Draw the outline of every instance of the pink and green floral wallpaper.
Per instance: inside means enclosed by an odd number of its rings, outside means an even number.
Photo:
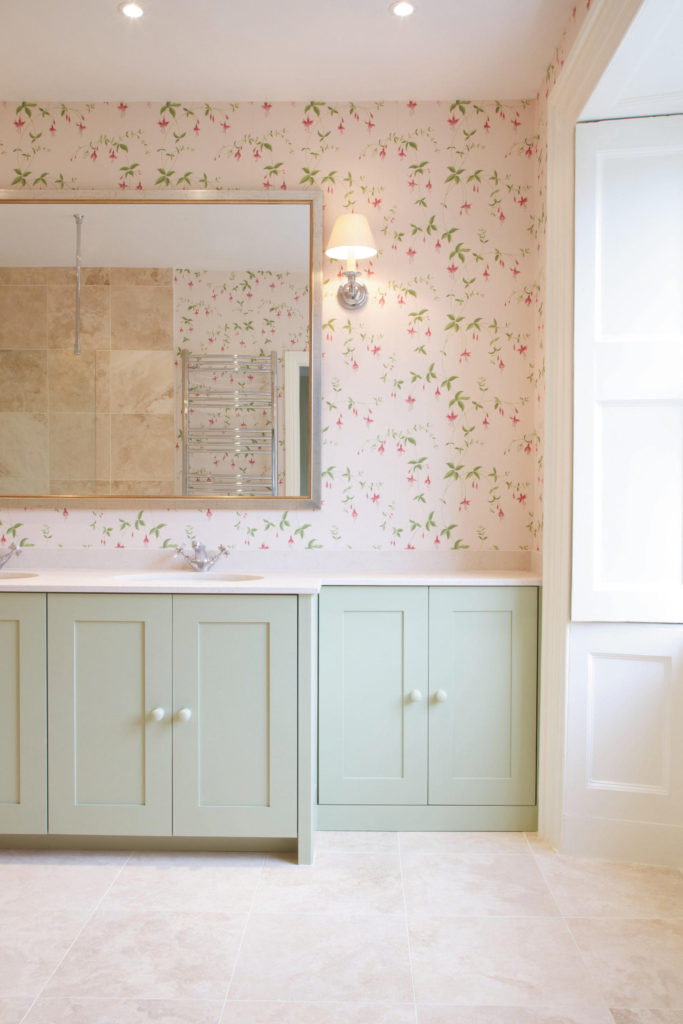
[[[366,213],[379,246],[378,256],[361,267],[371,295],[366,308],[349,313],[336,303],[339,264],[324,260],[323,333],[323,504],[320,510],[278,512],[213,510],[167,511],[0,509],[0,540],[50,547],[162,547],[197,534],[210,546],[295,550],[538,551],[541,542],[543,359],[543,290],[546,99],[590,2],[581,0],[558,47],[538,96],[531,100],[414,102],[202,103],[0,103],[0,186],[25,193],[47,189],[141,189],[216,188],[315,189],[323,191],[325,238],[338,214],[349,211]]]

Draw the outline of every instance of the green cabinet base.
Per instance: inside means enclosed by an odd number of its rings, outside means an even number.
[[[317,827],[321,831],[537,831],[537,806],[462,806],[331,805],[319,806]]]

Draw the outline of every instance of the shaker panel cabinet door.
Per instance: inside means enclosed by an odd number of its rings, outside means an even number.
[[[41,594],[6,594],[0,594],[0,832],[18,834],[45,833],[47,829],[46,713],[46,655],[45,596]]]
[[[174,596],[174,795],[173,830],[175,835],[292,837],[297,835],[297,598],[293,596],[230,595],[190,596]]]
[[[529,587],[453,587],[430,589],[429,651],[430,671],[430,737],[429,804],[470,805],[534,805],[536,785],[537,589]]]
[[[48,599],[49,656],[48,661],[49,691],[48,727],[50,784],[49,807],[49,832],[63,834],[166,835],[171,833],[171,762],[172,746],[171,699],[172,690],[171,641],[172,613],[170,595],[76,595],[56,594]]]
[[[428,694],[427,637],[428,600],[426,587],[323,587],[320,599],[319,666],[319,803],[324,804],[425,804],[427,796],[427,698]]]

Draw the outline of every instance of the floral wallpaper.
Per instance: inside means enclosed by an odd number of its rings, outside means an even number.
[[[128,103],[0,104],[0,186],[25,193],[42,189],[313,188],[324,192],[325,237],[339,212],[365,212],[380,248],[377,257],[361,266],[372,296],[364,310],[347,313],[335,301],[340,265],[326,260],[323,308],[323,507],[318,511],[148,511],[0,510],[0,540],[40,546],[166,547],[196,533],[209,545],[278,549],[538,551],[541,540],[544,208],[545,194],[545,100],[589,5],[582,0],[561,40],[540,93],[534,100],[344,103]]]

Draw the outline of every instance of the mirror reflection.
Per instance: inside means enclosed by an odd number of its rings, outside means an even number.
[[[262,499],[312,497],[311,435],[313,418],[311,377],[313,324],[313,201],[297,200],[2,202],[0,206],[0,493],[4,495],[112,498]],[[78,247],[76,217],[82,217]]]

